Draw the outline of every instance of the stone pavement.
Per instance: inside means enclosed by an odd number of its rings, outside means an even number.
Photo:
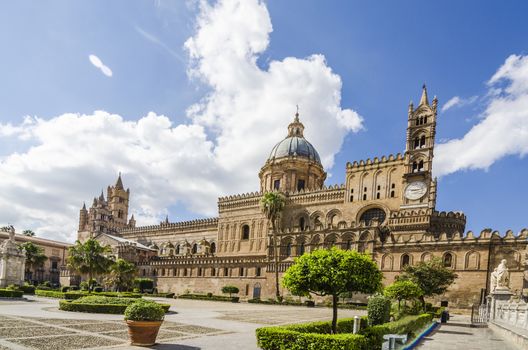
[[[167,314],[158,338],[159,344],[152,348],[157,349],[193,350],[206,349],[219,349],[254,350],[258,349],[256,345],[255,328],[267,325],[292,323],[331,319],[332,310],[328,308],[310,308],[302,307],[216,302],[193,300],[158,299],[158,301],[171,304],[171,313]],[[59,311],[57,300],[37,297],[28,297],[29,301],[12,302],[0,301],[0,350],[9,349],[19,350],[34,349],[42,350],[95,349],[142,349],[128,345],[126,329],[122,315],[93,314]],[[364,312],[351,310],[339,310],[339,317],[352,317]]]
[[[434,332],[427,336],[417,348],[419,350],[455,350],[459,349],[464,350],[517,350],[517,348],[487,328],[474,328],[470,327],[470,319],[468,316],[452,315],[449,322],[445,324],[441,324]]]

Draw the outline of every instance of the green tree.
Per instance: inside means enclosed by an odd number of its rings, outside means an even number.
[[[238,294],[239,292],[239,288],[235,286],[229,285],[225,285],[227,286],[222,287],[222,293],[226,294],[230,294],[229,295],[231,298],[232,294]]]
[[[344,293],[351,292],[373,293],[381,289],[382,274],[375,263],[368,255],[354,251],[342,250],[334,247],[330,249],[319,249],[296,258],[294,263],[286,272],[283,277],[283,285],[295,295],[306,296],[312,293],[321,296],[332,296],[333,311],[332,326],[332,332],[337,333],[337,306],[339,296]]]
[[[131,287],[134,282],[134,278],[137,273],[136,265],[132,263],[120,258],[118,258],[110,267],[108,276],[105,278],[106,283],[114,288],[118,291],[125,291]]]
[[[25,268],[27,274],[32,270],[34,270],[42,266],[48,258],[44,253],[44,249],[37,245],[32,242],[25,242],[20,245],[21,250],[22,248],[25,253],[26,257]]]
[[[406,266],[403,274],[397,277],[398,280],[410,280],[417,284],[423,292],[423,295],[419,298],[422,304],[423,311],[425,308],[425,297],[431,297],[435,295],[440,295],[446,292],[449,287],[458,276],[450,269],[445,267],[441,259],[439,258],[434,258],[429,261],[421,262],[414,266]]]
[[[275,292],[277,300],[280,301],[281,297],[280,295],[278,267],[279,263],[278,240],[278,230],[280,230],[280,221],[286,200],[283,194],[279,192],[266,192],[260,200],[261,209],[264,214],[272,226],[273,254],[274,260],[275,282]]]
[[[144,293],[146,289],[147,290],[152,290],[154,287],[154,282],[152,279],[148,278],[135,278],[133,282],[135,286],[139,289],[141,293]]]
[[[113,252],[109,246],[101,246],[97,240],[91,238],[83,243],[76,241],[76,244],[68,249],[69,253],[68,259],[68,267],[82,274],[88,274],[88,281],[92,281],[94,276],[108,272],[109,268],[113,264],[113,260],[107,257],[107,255]],[[89,283],[89,291],[91,292],[93,288],[93,284]]]
[[[401,300],[410,300],[417,299],[423,296],[423,292],[417,284],[409,280],[404,281],[396,281],[392,284],[388,286],[384,289],[384,295],[389,298],[398,301],[398,312],[401,308]]]
[[[36,235],[35,234],[32,230],[27,229],[22,232],[23,235],[32,237]]]

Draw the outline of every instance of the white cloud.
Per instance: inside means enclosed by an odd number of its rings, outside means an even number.
[[[101,111],[89,115],[65,114],[48,120],[29,118],[20,125],[0,125],[0,135],[29,139],[32,146],[28,150],[11,154],[0,160],[0,221],[10,221],[20,229],[31,228],[48,237],[74,240],[79,207],[99,192],[101,186],[113,183],[117,172],[122,171],[125,185],[131,187],[131,205],[140,225],[158,221],[168,207],[179,203],[191,211],[205,215],[216,215],[216,196],[258,190],[258,172],[274,144],[286,136],[286,126],[293,118],[296,103],[300,105],[301,120],[306,126],[306,136],[318,150],[326,167],[331,167],[347,132],[362,129],[362,119],[354,110],[340,108],[342,80],[326,64],[324,56],[316,54],[305,58],[287,57],[281,60],[272,60],[265,70],[256,64],[261,53],[267,48],[272,27],[268,11],[262,2],[225,0],[212,6],[202,2],[195,35],[184,44],[193,60],[188,74],[211,88],[205,97],[188,108],[189,125],[173,125],[168,118],[151,113],[137,121],[126,121],[120,116]],[[89,60],[96,66],[104,66],[98,58],[92,55]]]
[[[109,77],[112,77],[113,73],[111,69],[108,66],[104,65],[100,58],[97,56],[92,54],[90,55],[89,56],[89,61],[105,75]]]
[[[446,175],[460,170],[473,169],[487,169],[496,161],[505,156],[512,155],[524,156],[528,151],[528,56],[511,55],[488,82],[489,91],[488,95],[489,99],[481,121],[470,129],[462,138],[451,140],[437,146],[435,161],[435,173],[439,176]]]
[[[474,96],[467,98],[462,98],[458,96],[455,96],[450,99],[442,106],[441,111],[442,112],[444,112],[452,108],[456,107],[460,107],[472,104],[478,100],[478,96]]]
[[[445,103],[442,108],[441,111],[444,112],[451,108],[460,104],[461,102],[461,98],[458,96],[454,96]]]

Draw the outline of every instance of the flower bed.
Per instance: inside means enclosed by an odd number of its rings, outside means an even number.
[[[23,291],[19,290],[0,289],[0,297],[3,298],[19,298],[23,297]]]
[[[381,349],[384,334],[412,334],[424,328],[427,324],[431,322],[431,315],[427,314],[405,317],[398,321],[386,323],[382,325],[367,327],[367,317],[365,316],[360,319],[360,334],[352,334],[353,326],[353,319],[344,319],[338,320],[337,328],[339,334],[331,334],[331,322],[315,322],[303,324],[281,326],[267,327],[260,328],[256,330],[257,338],[259,347],[265,350],[288,349],[296,350],[313,349],[324,350],[337,349],[360,350],[372,350]]]
[[[216,295],[212,295],[192,294],[183,294],[176,297],[176,296],[173,298],[188,299],[204,300],[217,301],[238,302],[239,302],[239,297],[220,296]]]
[[[123,314],[126,308],[139,300],[136,298],[121,298],[98,296],[86,296],[75,300],[63,300],[59,301],[59,309],[65,311],[96,313],[119,314]],[[169,304],[158,304],[167,312],[171,306]]]

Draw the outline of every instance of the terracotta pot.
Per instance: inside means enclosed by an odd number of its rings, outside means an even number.
[[[128,330],[130,340],[132,345],[139,346],[151,346],[155,344],[159,329],[163,321],[137,321],[127,320]]]

